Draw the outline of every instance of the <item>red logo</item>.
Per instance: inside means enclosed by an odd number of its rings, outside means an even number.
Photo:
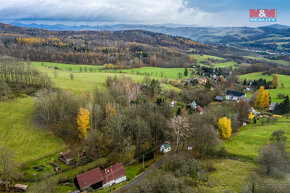
[[[250,9],[250,18],[276,18],[277,16],[277,10],[275,9],[256,9],[258,10],[254,9]]]

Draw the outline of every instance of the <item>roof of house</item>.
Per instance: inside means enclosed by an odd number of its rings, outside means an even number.
[[[215,100],[222,101],[224,100],[224,97],[220,96],[216,96],[215,99]]]
[[[203,110],[204,109],[200,106],[197,106],[196,111],[198,112],[202,112]]]
[[[100,168],[96,168],[87,172],[76,176],[77,181],[80,188],[81,189],[91,186],[94,184],[99,183],[97,182],[102,182],[104,179],[102,174]]]
[[[60,153],[60,156],[62,156],[67,160],[73,159],[73,155],[71,151],[64,153]]]
[[[119,178],[126,175],[126,172],[124,167],[122,163],[119,163],[113,166],[110,166],[110,167],[103,170],[101,172],[103,176],[103,184],[107,184],[106,183]]]
[[[226,93],[226,95],[232,95],[238,97],[244,96],[246,94],[241,92],[228,90]]]
[[[167,148],[171,146],[167,143],[165,143],[160,146],[163,146],[165,148]]]
[[[274,110],[274,109],[277,104],[277,103],[272,102],[269,107],[270,110]]]

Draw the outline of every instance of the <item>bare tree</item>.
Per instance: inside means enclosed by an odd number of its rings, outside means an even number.
[[[17,162],[15,160],[15,155],[13,151],[7,147],[1,147],[0,150],[0,158],[1,178],[3,182],[5,185],[5,191],[8,191],[9,187],[9,185],[11,182],[19,177],[18,166]]]
[[[178,116],[174,117],[169,121],[168,126],[171,130],[169,134],[173,137],[175,138],[176,144],[175,153],[176,153],[179,147],[181,141],[185,141],[188,137],[189,133],[189,123],[187,119],[187,118],[181,116]]]

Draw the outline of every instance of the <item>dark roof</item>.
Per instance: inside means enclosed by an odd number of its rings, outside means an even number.
[[[78,182],[79,188],[82,189],[93,185],[104,180],[100,168],[96,168],[87,172],[76,176],[76,178]]]
[[[119,178],[126,175],[126,172],[124,167],[122,163],[119,163],[113,166],[110,166],[110,167],[103,170],[101,172],[103,176],[103,184],[107,184],[106,183]]]
[[[222,101],[224,100],[224,97],[220,96],[216,96],[215,99],[215,100]]]
[[[234,91],[228,90],[226,93],[226,95],[232,95],[238,97],[244,96],[245,94],[245,93]]]

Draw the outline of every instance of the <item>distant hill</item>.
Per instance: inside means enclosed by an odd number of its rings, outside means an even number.
[[[248,48],[260,51],[268,51],[280,53],[290,53],[290,27],[283,25],[275,24],[262,27],[211,27],[189,26],[182,26],[173,24],[155,25],[132,25],[128,24],[106,25],[98,25],[92,26],[86,25],[78,26],[56,25],[25,24],[15,23],[15,25],[26,27],[30,27],[42,29],[47,29],[55,31],[63,31],[70,30],[74,31],[93,30],[101,31],[102,30],[114,31],[125,30],[134,30],[138,29],[161,33],[174,36],[181,36],[192,40],[210,44],[221,44],[234,46],[242,48]]]

